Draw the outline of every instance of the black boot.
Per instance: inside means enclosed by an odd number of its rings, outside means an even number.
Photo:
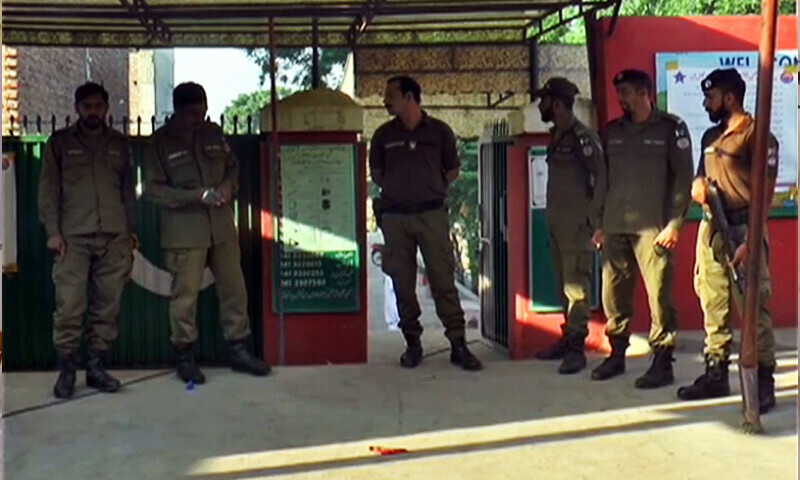
[[[558,371],[561,374],[573,374],[577,373],[585,368],[587,363],[585,354],[584,353],[584,337],[580,336],[572,336],[567,341],[568,348]]]
[[[107,362],[107,352],[89,349],[88,354],[88,359],[86,367],[86,382],[87,386],[109,393],[116,392],[119,390],[121,385],[119,381],[108,373],[105,369]]]
[[[192,382],[197,385],[205,383],[205,377],[196,364],[193,351],[193,345],[183,345],[179,346],[175,346],[174,350],[176,361],[176,372],[179,378],[185,383]]]
[[[413,335],[404,335],[406,342],[406,351],[401,355],[400,362],[401,366],[405,368],[415,368],[421,363],[423,356],[423,350],[419,336]]]
[[[682,387],[678,389],[677,396],[683,400],[693,400],[723,397],[730,395],[730,390],[728,366],[729,364],[728,360],[712,359],[708,358],[706,361],[705,373],[698,377],[692,385]]]
[[[774,366],[767,367],[760,364],[758,366],[758,388],[759,408],[760,414],[765,414],[774,408],[776,404],[774,379],[773,375],[775,370]]]
[[[242,340],[229,343],[230,351],[230,361],[231,367],[234,371],[248,373],[257,376],[263,376],[268,375],[271,371],[271,367],[263,361],[259,360],[252,355],[247,347],[247,340]]]
[[[74,393],[74,388],[76,380],[76,371],[79,365],[79,358],[76,352],[68,355],[59,354],[57,361],[59,370],[59,375],[54,387],[54,395],[58,398],[71,398]]]
[[[662,387],[673,383],[674,379],[672,366],[673,358],[672,348],[656,348],[653,359],[650,367],[645,374],[635,381],[635,387],[639,389],[650,389]]]
[[[551,346],[539,351],[535,354],[535,358],[542,360],[554,360],[563,359],[568,350],[568,340],[566,336],[563,336]]]
[[[606,380],[625,373],[625,352],[629,344],[628,337],[611,337],[610,341],[612,348],[611,354],[597,367],[591,372],[591,378],[595,380]]]
[[[451,354],[450,359],[451,363],[460,366],[462,369],[470,371],[477,371],[482,369],[482,365],[478,358],[473,355],[469,350],[463,337],[455,340],[451,340]]]

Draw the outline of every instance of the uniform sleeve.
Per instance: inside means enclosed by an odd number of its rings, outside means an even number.
[[[38,190],[38,205],[40,220],[44,227],[49,238],[60,234],[60,228],[61,212],[60,208],[61,196],[61,174],[59,166],[60,162],[53,137],[51,137],[46,144],[42,162],[42,166],[39,181]]]
[[[599,137],[595,134],[583,134],[578,137],[580,148],[580,157],[586,168],[589,173],[589,186],[592,193],[592,199],[590,207],[589,220],[593,228],[597,229],[600,228],[602,216],[602,209],[605,197],[607,185],[607,170],[605,162],[604,151]]]
[[[682,225],[690,202],[690,192],[693,179],[693,167],[691,141],[687,126],[683,121],[679,121],[675,127],[673,139],[669,143],[669,148],[668,152],[669,158],[670,189],[669,194],[669,214],[668,225],[675,229],[679,229]]]
[[[701,146],[700,155],[696,177],[706,177],[705,164],[705,151],[711,142],[709,133],[708,129],[704,134],[701,140]]]
[[[443,152],[442,165],[445,172],[459,168],[461,164],[458,153],[457,148],[455,135],[453,131],[449,126],[445,125],[444,127]]]
[[[123,157],[122,185],[122,199],[126,214],[128,229],[130,233],[134,232],[136,224],[137,213],[137,209],[135,188],[136,180],[130,154],[130,146],[127,140],[123,140],[123,145],[121,149]]]
[[[199,196],[197,190],[191,189],[180,189],[171,186],[163,166],[163,160],[157,144],[157,140],[151,139],[147,147],[145,158],[145,166],[144,170],[145,184],[144,194],[147,199],[158,205],[168,208],[179,208],[199,202]]]
[[[384,151],[382,147],[380,130],[377,130],[370,141],[369,156],[369,166],[371,173],[377,170],[384,171],[385,169],[385,162]]]
[[[221,186],[226,186],[230,188],[231,192],[235,195],[239,187],[239,167],[238,160],[235,154],[223,136],[222,142],[223,148],[227,156],[224,180],[223,181]]]

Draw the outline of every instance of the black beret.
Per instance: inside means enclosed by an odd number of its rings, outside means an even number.
[[[614,78],[613,83],[615,86],[625,82],[642,83],[647,83],[648,85],[652,85],[652,80],[649,74],[643,71],[634,69],[627,69],[619,72]]]
[[[565,78],[561,77],[552,77],[547,81],[543,87],[534,92],[534,97],[539,98],[549,95],[560,97],[574,98],[579,92],[579,90],[577,86]]]
[[[713,71],[701,81],[701,89],[705,92],[714,88],[724,87],[729,89],[738,90],[744,90],[745,83],[741,76],[736,69],[732,68],[726,69],[718,69]]]

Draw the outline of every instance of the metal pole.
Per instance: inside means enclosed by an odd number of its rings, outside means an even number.
[[[319,88],[320,78],[320,69],[319,63],[320,59],[318,25],[318,19],[314,18],[312,21],[312,72],[311,85],[313,90]]]
[[[537,38],[533,37],[528,40],[529,46],[529,89],[530,101],[534,102],[534,94],[539,85],[539,68],[538,53],[539,51]]]
[[[278,100],[276,77],[276,69],[277,69],[274,21],[274,17],[269,17],[270,80],[271,84],[270,101],[270,108],[272,128],[270,135],[270,148],[273,177],[272,185],[275,192],[275,200],[273,212],[275,216],[275,235],[273,253],[273,263],[278,265],[278,274],[274,282],[277,299],[277,307],[279,319],[279,365],[285,365],[285,322],[283,304],[282,272],[283,248],[281,238],[282,204],[281,205],[280,154],[278,131],[277,106]]]
[[[745,299],[739,365],[740,377],[744,405],[743,412],[745,433],[757,433],[763,431],[759,416],[756,335],[756,324],[759,310],[760,276],[762,259],[761,255],[766,219],[766,160],[770,126],[777,13],[777,0],[762,0],[762,33],[759,52],[760,57],[755,128],[755,148],[753,166],[750,176],[752,188],[748,220],[746,280]]]

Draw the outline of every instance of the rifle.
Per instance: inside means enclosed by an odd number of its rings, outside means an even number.
[[[741,266],[734,268],[731,263],[738,245],[730,226],[726,215],[722,195],[714,181],[707,182],[706,199],[710,212],[707,212],[707,216],[722,239],[725,253],[728,258],[728,262],[731,266],[730,270],[732,278],[739,292],[744,296],[745,288],[745,277],[743,272]]]

